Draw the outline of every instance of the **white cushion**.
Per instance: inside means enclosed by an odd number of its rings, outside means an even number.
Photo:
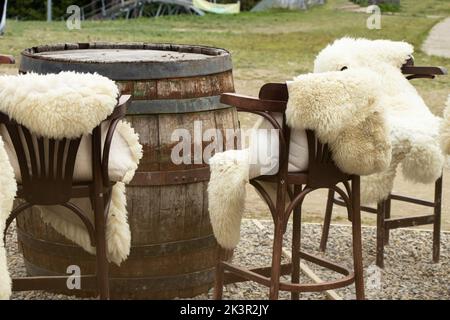
[[[273,128],[272,124],[264,118],[261,118],[255,125],[248,138],[248,145],[250,161],[250,179],[262,175],[273,175],[278,172],[279,164],[279,136],[277,131],[271,131]],[[289,149],[289,161],[288,172],[298,172],[307,170],[308,166],[308,150],[307,139],[305,130],[292,129],[291,133]],[[282,114],[275,115],[277,121],[281,124]]]

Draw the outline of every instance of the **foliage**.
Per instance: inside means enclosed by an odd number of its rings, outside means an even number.
[[[400,1],[398,0],[350,0],[353,2],[361,6],[366,6],[376,4],[374,5],[378,5],[383,12],[395,12],[400,11]]]
[[[261,1],[262,0],[240,0],[241,4],[241,11],[250,11],[257,3]],[[239,0],[219,0],[216,2],[221,3],[234,3],[238,1]]]
[[[47,4],[47,0],[16,0],[14,1],[9,1],[8,6],[8,17],[10,18],[22,20],[46,20]],[[75,4],[76,5],[82,6],[90,3],[93,0],[53,0],[53,17],[57,19],[64,15],[68,6]]]

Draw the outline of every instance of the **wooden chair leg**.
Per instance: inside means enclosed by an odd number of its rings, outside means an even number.
[[[390,219],[391,217],[391,199],[389,198],[385,200],[384,211],[384,219]],[[385,227],[384,230],[385,233],[384,238],[384,245],[389,245],[390,231],[389,229]]]
[[[378,203],[377,206],[377,226],[376,249],[376,265],[381,268],[384,268],[384,258],[385,224],[385,204],[383,200],[382,202]]]
[[[293,216],[293,226],[292,249],[292,266],[291,283],[300,283],[300,258],[301,236],[301,204],[294,209]],[[291,300],[299,300],[300,296],[298,292],[291,292]],[[294,194],[300,192],[296,185]]]
[[[104,211],[103,199],[97,197],[94,201],[95,224],[96,244],[96,263],[97,271],[96,269],[97,283],[99,296],[101,300],[107,300],[110,298],[109,285],[109,267],[107,257],[106,229],[106,219],[107,217]]]
[[[221,300],[223,296],[224,276],[224,269],[222,263],[223,257],[225,256],[226,252],[223,248],[219,248],[218,253],[218,261],[215,270],[215,279],[214,286],[213,299],[216,300]]]
[[[329,189],[327,202],[325,216],[320,244],[320,251],[325,252],[328,239],[330,226],[333,208],[333,201],[335,193],[334,190]]]
[[[434,213],[433,236],[433,262],[439,262],[440,254],[440,239],[441,225],[442,191],[442,185],[443,181],[442,176],[435,182],[434,209]]]
[[[351,194],[352,204],[352,233],[353,251],[354,267],[355,279],[356,299],[361,300],[365,299],[363,267],[362,245],[361,224],[361,220],[360,197],[360,178],[361,177],[357,176],[352,178],[352,190]]]
[[[283,242],[283,222],[279,219],[275,223],[275,228],[273,244],[272,264],[271,273],[271,281],[269,295],[269,300],[277,300],[279,295],[279,286],[281,271],[282,244]]]

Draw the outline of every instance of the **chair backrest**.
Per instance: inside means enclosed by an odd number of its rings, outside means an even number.
[[[72,198],[74,183],[74,173],[76,159],[82,137],[74,139],[51,139],[38,136],[34,134],[26,127],[9,118],[6,114],[0,112],[0,126],[4,125],[13,145],[20,169],[22,196],[27,202],[33,205],[50,205],[65,204]],[[126,109],[130,100],[130,96],[122,96],[115,110],[105,121],[110,121],[103,148],[101,141],[101,124],[97,126],[89,136],[92,140],[92,181],[87,181],[86,184],[96,184],[100,189],[109,185],[108,166],[110,148],[115,128],[119,120],[125,116]]]
[[[32,133],[24,126],[19,124],[4,114],[0,112],[0,124],[5,126],[13,145],[20,169],[21,183],[25,200],[34,205],[49,205],[57,203],[64,203],[70,200],[73,181],[73,176],[76,157],[81,140],[81,137],[73,140],[65,139],[57,140],[37,136]]]
[[[349,176],[345,174],[337,167],[332,159],[332,152],[327,144],[322,144],[316,137],[313,131],[306,129],[309,156],[308,175],[309,180],[308,184],[314,187],[320,187],[324,185],[329,185],[331,181],[339,182]],[[419,78],[428,78],[432,79],[437,75],[447,75],[447,70],[442,67],[426,67],[414,66],[414,59],[409,59],[402,67],[402,72],[408,80]],[[259,94],[259,98],[263,100],[274,100],[287,102],[289,98],[288,89],[286,83],[267,83],[261,87]],[[280,170],[282,169],[287,170],[287,162],[284,167],[281,162],[288,161],[289,149],[289,144],[290,130],[286,124],[285,114],[283,115],[282,134],[286,142],[283,152],[280,156]]]

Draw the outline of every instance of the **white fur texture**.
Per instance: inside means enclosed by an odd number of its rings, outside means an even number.
[[[305,74],[288,83],[289,97],[286,113],[287,122],[290,127],[296,129],[309,129],[313,130],[321,142],[329,144],[333,154],[333,159],[339,168],[348,174],[366,175],[386,170],[391,160],[391,148],[384,110],[380,107],[378,97],[382,89],[381,83],[378,76],[369,69],[351,70],[326,72],[317,74]],[[361,161],[362,157],[366,161]]]
[[[3,240],[3,236],[6,220],[10,214],[17,189],[16,182],[14,176],[14,172],[7,156],[1,136],[0,137],[0,238],[0,300],[9,299],[11,292],[11,279],[8,271],[6,257],[6,252]]]
[[[450,155],[450,96],[449,94],[447,101],[446,106],[444,110],[444,121],[442,121],[440,135],[441,133],[441,146],[443,150],[446,154]]]
[[[236,247],[240,238],[240,227],[245,203],[246,191],[246,185],[249,180],[249,155],[247,150],[230,150],[214,155],[210,160],[210,165],[211,175],[208,187],[208,207],[214,234],[219,244],[224,248],[231,249]]]
[[[0,76],[0,110],[29,129],[36,135],[51,138],[72,138],[91,133],[94,128],[111,114],[116,105],[119,92],[114,82],[97,74],[82,74],[71,72],[63,72],[59,74],[41,75],[31,74],[15,76]],[[138,141],[138,136],[128,123],[122,121],[118,124],[115,134],[120,134],[128,144],[135,163],[128,171],[124,173],[122,181],[118,181],[113,189],[112,198],[107,224],[108,259],[112,262],[119,264],[128,256],[130,249],[131,235],[127,219],[125,184],[131,180],[142,156],[142,147]],[[95,249],[91,247],[87,231],[76,216],[64,214],[64,209],[59,208],[54,211],[40,208],[43,220],[69,239],[78,244],[90,253],[95,253]],[[3,286],[7,288],[11,285],[7,280],[2,263],[2,253],[3,247],[0,247],[0,297],[7,297],[7,293],[2,296]],[[5,202],[4,207],[0,213],[0,230],[3,230],[8,211],[9,202]],[[7,179],[9,168],[1,162],[3,148],[0,152],[1,175],[0,179]],[[6,182],[0,181],[0,188],[6,187],[5,196],[3,190],[0,194],[0,201],[2,196],[9,197],[11,187]],[[89,210],[90,206],[88,199],[77,199],[79,205],[87,204],[86,211],[91,213],[90,219],[93,220],[93,213]],[[3,178],[3,171],[7,172]]]
[[[432,114],[414,87],[403,75],[400,68],[413,54],[413,48],[409,43],[384,40],[375,40],[344,38],[335,41],[319,53],[314,64],[314,72],[321,72],[338,71],[345,67],[349,70],[364,70],[368,69],[376,73],[382,84],[382,90],[379,95],[380,106],[384,109],[390,130],[390,137],[393,157],[388,169],[374,176],[362,177],[362,201],[366,203],[373,203],[384,199],[391,192],[397,166],[401,165],[403,174],[409,181],[424,183],[432,183],[440,176],[444,163],[444,156],[440,147],[439,134],[439,128],[442,119]]]
[[[8,75],[0,76],[0,110],[11,117],[34,133],[50,138],[75,138],[90,132],[112,112],[117,103],[119,92],[117,87],[113,81],[97,74],[86,74],[71,72],[62,72],[58,74],[39,75],[32,73],[21,75]]]
[[[403,75],[400,68],[412,55],[414,49],[409,43],[384,40],[375,40],[344,38],[334,42],[319,53],[314,64],[314,74],[300,76],[293,83],[288,83],[290,98],[286,114],[289,125],[297,129],[314,129],[322,141],[331,143],[335,162],[343,171],[363,175],[361,188],[362,201],[366,203],[378,202],[386,197],[392,189],[397,167],[401,164],[405,177],[415,182],[429,183],[434,181],[440,176],[444,162],[444,156],[439,146],[439,130],[441,119],[433,115],[415,89]],[[226,248],[233,248],[238,244],[240,225],[245,199],[245,186],[252,172],[248,162],[248,150],[239,150],[216,154],[211,160],[211,179],[208,190],[210,215],[214,233],[219,243]],[[448,107],[446,125],[441,128],[441,145],[450,148],[450,107]]]

